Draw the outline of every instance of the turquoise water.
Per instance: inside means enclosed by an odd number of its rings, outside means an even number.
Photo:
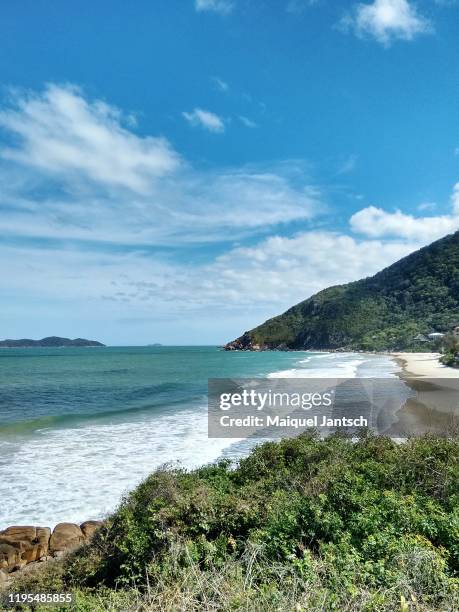
[[[198,402],[206,395],[208,377],[262,376],[275,370],[291,368],[298,359],[298,353],[230,353],[211,347],[108,347],[104,348],[44,349],[12,349],[0,350],[0,433],[10,431],[29,432],[41,427],[74,425],[87,421],[116,421],[137,414],[159,414],[182,405]]]
[[[25,523],[52,525],[60,521],[78,521],[101,517],[114,509],[121,496],[160,464],[177,462],[186,467],[193,467],[214,460],[223,454],[235,456],[244,451],[232,440],[211,440],[207,438],[207,379],[213,377],[277,376],[283,377],[390,376],[396,367],[388,357],[347,354],[262,352],[225,352],[213,347],[108,347],[103,348],[29,349],[8,349],[0,351],[0,513],[0,529],[11,524]]]

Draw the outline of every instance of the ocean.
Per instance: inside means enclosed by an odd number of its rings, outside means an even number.
[[[116,508],[122,497],[157,467],[166,464],[190,468],[211,462],[222,456],[234,459],[248,452],[253,444],[229,439],[208,439],[207,434],[207,379],[234,377],[393,377],[398,368],[388,356],[345,353],[282,352],[226,352],[214,347],[107,347],[103,348],[27,349],[4,349],[0,351],[0,530],[14,524],[33,524],[53,527],[58,522],[80,522],[90,519],[101,519]]]

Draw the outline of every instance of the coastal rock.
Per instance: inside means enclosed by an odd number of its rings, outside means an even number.
[[[0,569],[0,587],[8,583],[8,575],[4,570]]]
[[[78,525],[71,523],[59,523],[54,529],[49,542],[49,550],[55,555],[56,552],[68,551],[77,547],[83,543],[85,538],[82,530]]]
[[[48,543],[51,531],[49,528],[26,526],[12,526],[1,532],[0,533],[0,566],[10,571],[21,568],[25,564],[36,561],[48,554]]]
[[[0,569],[4,569],[8,571],[12,571],[20,566],[22,561],[22,555],[24,548],[23,544],[7,538],[0,537]]]
[[[80,525],[80,528],[84,536],[85,540],[87,540],[91,539],[97,529],[103,525],[103,521],[90,520],[86,521]]]
[[[233,341],[226,344],[223,348],[228,351],[240,350],[247,351],[260,351],[265,350],[265,346],[255,342],[253,342],[252,338],[249,332],[245,332],[241,337]]]
[[[13,540],[20,541],[24,541],[31,542],[35,539],[36,535],[36,527],[32,526],[11,526],[5,530],[0,533],[0,535],[5,536]]]
[[[72,523],[61,523],[56,526],[51,534],[51,528],[45,527],[23,526],[12,526],[0,532],[0,572],[8,574],[23,568],[35,566],[40,562],[48,561],[61,556],[91,539],[98,528],[104,525],[102,521],[91,520],[83,522],[80,526]]]

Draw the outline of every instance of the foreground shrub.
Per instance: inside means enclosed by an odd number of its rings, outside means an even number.
[[[189,472],[182,470],[159,469],[130,494],[92,542],[62,562],[59,574],[61,589],[78,591],[79,610],[151,610],[459,610],[459,456],[457,440],[426,437],[397,444],[387,438],[367,436],[355,443],[337,436],[322,441],[309,434],[298,438],[260,445],[234,469],[226,461]]]

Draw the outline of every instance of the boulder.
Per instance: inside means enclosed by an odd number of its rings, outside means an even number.
[[[60,556],[90,540],[96,531],[104,522],[89,519],[79,526],[72,523],[61,523],[56,526],[53,531],[46,527],[22,526],[12,526],[0,532],[0,572],[8,573],[20,569],[29,564],[34,564],[39,561],[43,561]]]
[[[9,580],[9,577],[7,572],[1,569],[0,570],[0,589],[2,586],[6,586]]]
[[[24,560],[29,563],[37,560],[48,554],[48,544],[51,532],[50,528],[25,526],[13,526],[8,528],[0,533],[0,540],[7,544],[20,546],[22,552],[20,561]]]
[[[90,540],[98,528],[103,525],[103,521],[90,520],[86,521],[80,525],[80,527],[83,533],[85,540]]]
[[[54,529],[49,542],[49,548],[52,554],[56,557],[56,553],[69,551],[81,545],[84,541],[84,534],[78,525],[71,523],[58,523]]]
[[[36,537],[36,527],[32,526],[11,526],[6,529],[0,533],[0,535],[5,536],[13,540],[20,541],[27,541],[32,542]]]
[[[0,569],[8,571],[12,571],[21,563],[24,546],[22,542],[17,542],[6,537],[0,536]]]

